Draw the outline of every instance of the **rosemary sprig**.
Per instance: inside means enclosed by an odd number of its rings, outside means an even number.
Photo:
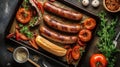
[[[101,53],[102,53],[106,56],[108,63],[108,67],[114,67],[115,62],[116,58],[115,53],[119,52],[118,48],[117,50],[114,44],[113,43],[113,39],[115,35],[115,26],[117,22],[118,18],[114,19],[113,19],[109,22],[107,17],[106,19],[106,13],[105,12],[101,12],[99,15],[99,16],[101,19],[101,21],[98,32],[97,33],[99,37],[99,41],[98,45],[97,45]]]

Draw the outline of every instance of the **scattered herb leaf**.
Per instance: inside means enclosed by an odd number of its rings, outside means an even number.
[[[24,0],[22,4],[23,7],[27,10],[28,10],[29,6],[28,7],[29,1],[28,0]]]
[[[39,17],[33,17],[31,21],[29,22],[29,26],[33,27],[38,18]]]
[[[24,27],[22,26],[24,25],[19,23],[18,26],[20,27]]]
[[[29,31],[29,30],[28,26],[23,26],[20,30],[21,33],[25,34],[28,38],[32,38],[33,37],[33,33]]]

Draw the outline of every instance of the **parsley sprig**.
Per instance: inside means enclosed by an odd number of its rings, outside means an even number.
[[[115,54],[120,51],[115,47],[115,45],[113,43],[113,39],[115,35],[115,28],[118,18],[114,19],[113,18],[110,22],[106,16],[106,13],[105,12],[101,12],[99,15],[99,16],[101,19],[101,23],[100,24],[98,33],[97,33],[99,37],[99,40],[98,47],[101,53],[105,55],[107,59],[108,63],[108,67],[114,67],[115,62],[116,58],[116,55]]]
[[[21,27],[20,32],[24,34],[29,38],[32,38],[33,37],[33,33],[30,31],[28,26],[25,26],[21,24],[19,24],[19,27]]]

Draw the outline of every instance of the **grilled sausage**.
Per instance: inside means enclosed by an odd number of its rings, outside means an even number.
[[[43,18],[47,25],[49,25],[51,27],[60,31],[71,33],[77,33],[82,29],[82,25],[78,24],[67,24],[63,23],[60,21],[58,21],[48,15],[44,15]]]
[[[64,9],[54,5],[55,4],[51,4],[50,2],[45,2],[43,6],[45,10],[46,10],[50,12],[65,18],[73,20],[81,20],[83,16],[81,13],[75,12],[70,10]]]
[[[78,38],[76,37],[78,36],[69,36],[63,35],[59,33],[54,32],[56,31],[51,30],[44,26],[41,26],[40,29],[40,34],[45,37],[56,42],[58,42],[64,44],[72,44],[76,42]]]

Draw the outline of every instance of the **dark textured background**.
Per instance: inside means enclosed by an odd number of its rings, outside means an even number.
[[[0,0],[0,67],[14,67],[14,66],[16,67],[21,66],[28,67],[32,67],[32,65],[28,62],[27,62],[23,64],[18,64],[14,61],[12,57],[12,53],[11,53],[8,51],[7,51],[6,47],[7,49],[6,45],[4,37],[5,37],[5,29],[6,29],[8,24],[10,21],[10,19],[14,13],[17,3],[18,5],[18,0]],[[97,8],[93,8],[90,4],[90,6],[84,8],[81,4],[81,3],[76,0],[67,0],[70,2],[80,7],[81,7],[86,10],[92,13],[93,14],[97,15],[100,11],[104,10],[103,6],[102,5],[102,0],[100,0],[101,2],[99,7]],[[45,59],[44,59],[48,65],[48,67],[63,67],[54,62],[49,61],[51,60]],[[88,58],[84,59],[84,61],[81,66],[82,67],[89,67],[89,60],[88,60],[90,56],[88,55],[87,54]],[[107,12],[108,13],[108,17],[111,18],[116,17],[114,16],[119,16],[119,19],[120,19],[120,14],[120,12],[115,14]],[[118,21],[116,28],[116,32],[117,34],[119,30],[120,32],[120,20]],[[117,61],[115,67],[120,67],[120,62],[119,58],[120,60],[120,55],[118,55]],[[120,48],[120,37],[118,40],[118,44],[117,48]],[[95,52],[95,47],[90,46],[93,47],[89,49],[93,52]],[[13,44],[8,44],[11,45]],[[43,56],[42,58],[44,58]],[[41,63],[40,61],[39,63]],[[34,53],[33,54],[34,56]]]

